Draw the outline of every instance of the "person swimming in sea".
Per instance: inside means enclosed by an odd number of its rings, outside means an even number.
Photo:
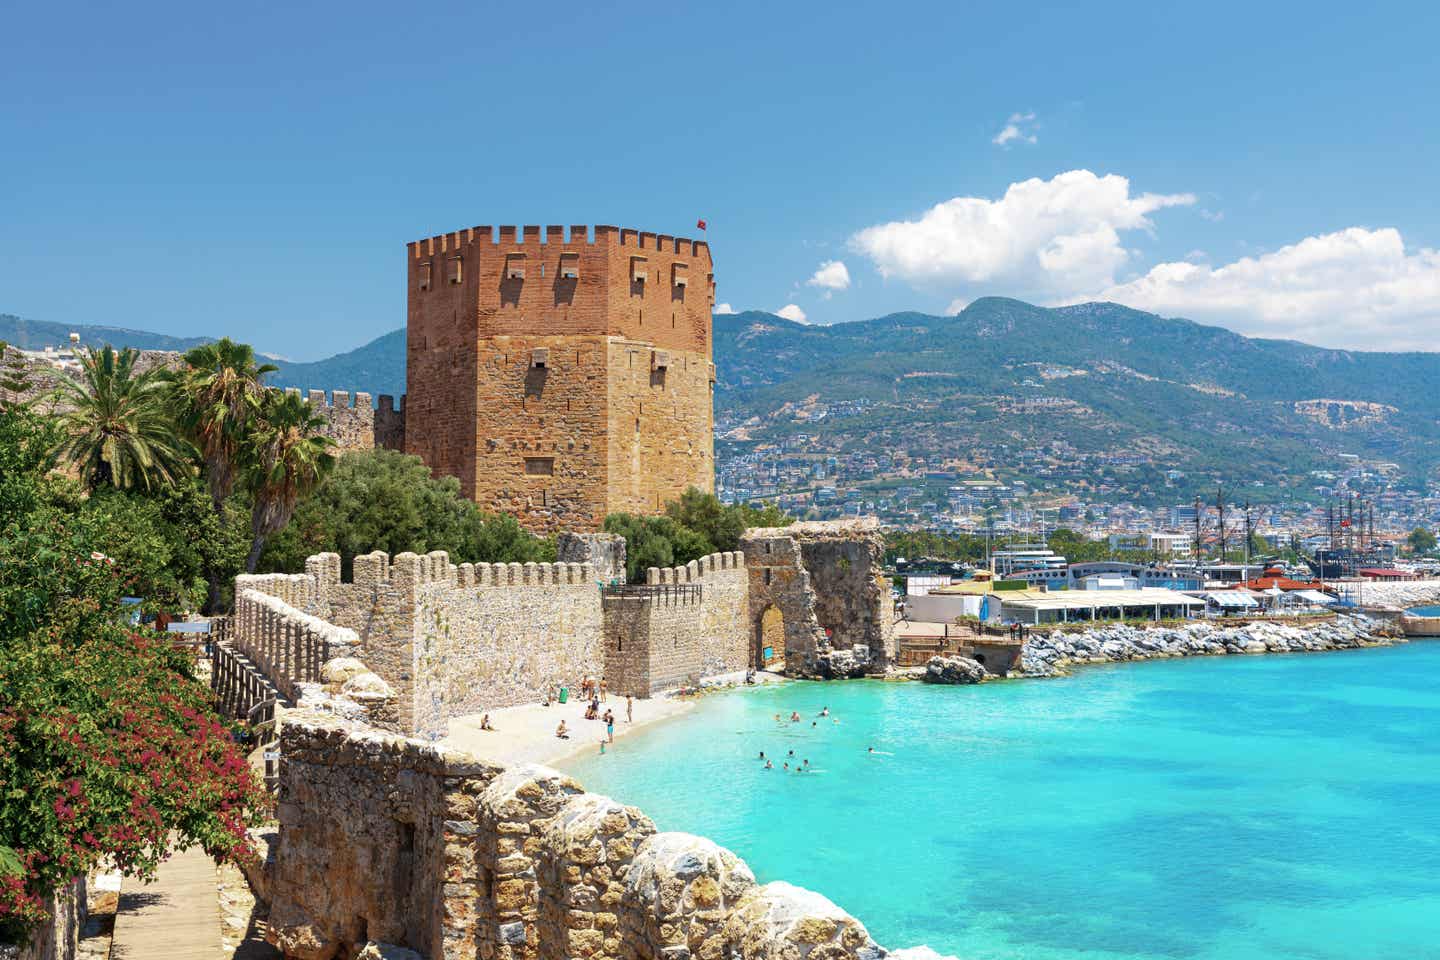
[[[798,722],[802,719],[797,711],[792,711],[790,718],[791,722]]]
[[[766,759],[765,753],[763,750],[759,751],[759,759],[764,760]]]
[[[788,762],[787,762],[783,764],[783,770],[787,772],[788,772],[790,768]]]
[[[825,717],[829,716],[829,710],[827,705],[822,710],[819,715],[821,717]]]
[[[773,763],[767,759],[763,769],[768,770],[773,770]]]

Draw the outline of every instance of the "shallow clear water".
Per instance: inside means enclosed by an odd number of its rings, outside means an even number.
[[[744,856],[762,882],[781,878],[819,891],[862,920],[879,943],[894,948],[921,945],[971,960],[1022,958],[1028,960],[1148,958],[1359,960],[1440,956],[1440,642],[1420,642],[1393,648],[1312,655],[1202,658],[1081,669],[1072,678],[951,687],[873,682],[801,683],[715,695],[683,717],[619,741],[606,756],[586,755],[567,766],[588,788],[639,805],[664,829],[702,833]],[[757,753],[784,759],[790,749],[818,770],[810,775],[764,771]],[[794,709],[806,718],[800,725],[772,719]],[[810,723],[826,704],[839,722]]]

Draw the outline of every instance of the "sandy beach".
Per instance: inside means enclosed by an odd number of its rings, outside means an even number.
[[[530,704],[499,709],[489,712],[492,731],[480,730],[482,715],[471,715],[450,721],[444,744],[508,765],[528,762],[552,765],[585,751],[598,752],[605,733],[605,724],[600,720],[584,720],[585,703],[578,699],[565,704]],[[633,732],[685,713],[694,706],[694,699],[667,696],[633,700],[633,721],[626,722],[625,697],[612,695],[601,703],[601,715],[608,707],[616,715],[615,738],[617,743]],[[556,738],[555,731],[562,719],[570,731],[569,739]],[[784,678],[762,672],[756,676],[757,683],[776,682]],[[741,674],[718,680],[736,682],[744,680]]]

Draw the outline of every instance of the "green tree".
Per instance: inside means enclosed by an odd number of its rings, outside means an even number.
[[[106,860],[133,876],[147,876],[171,848],[198,843],[214,856],[232,860],[251,855],[245,829],[266,807],[266,798],[236,743],[212,712],[208,690],[193,677],[193,659],[162,638],[125,627],[120,616],[121,564],[104,552],[96,533],[106,522],[99,512],[86,514],[72,510],[73,484],[48,474],[48,425],[25,408],[0,415],[0,463],[5,467],[0,498],[0,940],[19,939],[47,916],[47,898],[59,887]]]
[[[251,454],[253,428],[262,408],[266,391],[261,382],[264,375],[277,369],[273,364],[257,365],[252,346],[223,339],[194,348],[184,355],[185,367],[175,376],[177,420],[199,454],[215,513],[224,521],[225,506]]]
[[[297,395],[272,391],[264,396],[250,447],[249,487],[253,498],[251,521],[252,545],[246,560],[246,570],[254,573],[267,538],[280,530],[288,523],[301,500],[319,485],[334,463],[333,442],[321,433],[326,423]]]
[[[461,495],[458,479],[434,476],[419,458],[388,449],[344,453],[316,492],[299,506],[289,524],[269,541],[260,564],[265,569],[299,571],[306,557],[319,552],[338,552],[347,571],[355,555],[379,549],[390,553],[447,550],[455,562],[540,562],[554,559],[554,543],[531,535],[510,515],[486,515],[475,503]]]
[[[1412,551],[1416,553],[1427,553],[1435,549],[1437,540],[1433,532],[1423,527],[1415,527],[1407,537],[1407,541]]]
[[[55,458],[74,467],[89,490],[104,486],[151,489],[176,482],[190,473],[189,450],[178,437],[167,399],[166,384],[158,369],[140,372],[135,369],[138,353],[130,347],[118,352],[108,345],[80,355],[81,378],[62,377],[57,393],[67,410],[59,417],[64,436],[55,449]]]
[[[685,526],[668,516],[642,516],[622,513],[609,515],[604,522],[604,531],[624,536],[627,546],[627,578],[631,583],[642,581],[647,568],[682,565],[716,551],[716,546],[701,533]]]
[[[681,526],[701,535],[713,546],[714,550],[729,552],[737,549],[741,535],[747,528],[783,526],[792,521],[775,504],[764,504],[758,507],[745,504],[724,504],[713,493],[706,493],[693,486],[686,489],[679,499],[666,504],[666,516]]]

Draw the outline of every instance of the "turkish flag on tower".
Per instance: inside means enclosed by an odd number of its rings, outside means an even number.
[[[697,222],[697,228],[702,231],[706,230],[707,226],[705,219],[698,219]]]

